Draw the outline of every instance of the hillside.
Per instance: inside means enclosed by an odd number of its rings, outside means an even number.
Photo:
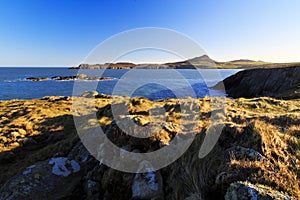
[[[274,63],[244,59],[237,60],[225,62],[219,62],[212,59],[208,55],[204,55],[197,57],[179,62],[168,63],[160,64],[145,64],[123,63],[125,62],[120,63],[116,63],[94,64],[80,64],[80,66],[68,68],[71,69],[216,69],[214,68],[221,69],[242,69],[265,68],[277,68],[288,67],[292,66],[299,65],[300,63]]]

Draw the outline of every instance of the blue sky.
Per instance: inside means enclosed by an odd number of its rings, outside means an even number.
[[[129,0],[125,1],[103,0],[88,0],[84,1],[68,0],[0,0],[0,66],[64,66],[77,65],[82,62],[91,50],[101,42],[115,34],[131,29],[145,27],[161,27],[176,30],[194,39],[207,53],[212,58],[219,61],[226,61],[236,59],[249,59],[279,62],[291,62],[300,61],[300,1],[296,0],[209,0],[205,1],[197,0]]]

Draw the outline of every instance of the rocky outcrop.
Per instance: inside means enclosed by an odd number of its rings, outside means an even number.
[[[67,194],[71,193],[80,182],[81,177],[80,172],[81,168],[79,164],[74,160],[70,160],[65,157],[59,157],[55,158],[52,158],[49,160],[42,161],[28,167],[22,172],[16,175],[9,180],[1,187],[0,192],[0,199],[12,199],[16,200],[31,199],[57,199],[65,197]]]
[[[93,98],[99,95],[100,94],[96,91],[86,91],[88,92],[84,92],[82,95],[81,93],[81,97],[89,98]]]
[[[137,199],[141,200],[146,199],[155,199],[160,200],[158,199],[163,199],[163,183],[161,175],[159,171],[151,171],[151,168],[150,163],[146,162],[148,161],[144,161],[140,163],[140,168],[134,178],[132,188],[132,195],[133,199]],[[141,168],[146,168],[147,173],[140,173]]]
[[[25,78],[28,80],[37,82],[40,81],[55,80],[59,81],[74,80],[111,80],[115,79],[111,77],[106,77],[92,76],[88,76],[84,74],[78,74],[80,75],[70,76],[54,76],[50,78],[46,77],[33,77]]]
[[[256,69],[241,71],[236,74],[226,78],[223,82],[226,92],[230,97],[237,98],[242,97],[249,98],[266,96],[271,97],[287,99],[293,99],[300,98],[300,66],[295,66],[293,67],[280,68],[264,69]],[[220,87],[222,83],[218,83],[214,88]]]
[[[25,79],[28,79],[26,80],[35,81],[33,82],[43,81],[50,80],[50,78],[44,77],[39,77],[41,78],[37,77],[30,77]]]
[[[232,183],[228,189],[227,188],[227,192],[225,196],[225,200],[249,200],[247,199],[256,200],[276,200],[274,199],[291,200],[295,198],[293,198],[288,196],[280,193],[277,191],[275,191],[268,187],[261,185],[256,185],[246,182],[235,182],[237,183]]]
[[[236,147],[232,147],[226,150],[226,160],[230,162],[232,159],[236,160],[240,160],[247,159],[251,161],[260,161],[265,158],[258,152],[250,148],[246,148],[239,146],[234,146]]]

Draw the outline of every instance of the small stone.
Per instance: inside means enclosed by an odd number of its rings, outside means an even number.
[[[78,77],[78,79],[86,79],[87,77],[87,75],[85,74],[79,74]]]
[[[27,123],[25,127],[26,131],[30,131],[34,128],[33,127],[32,123],[28,122],[30,123]]]
[[[150,121],[143,117],[134,117],[133,119],[135,123],[139,125],[140,126],[145,126],[150,123]]]
[[[0,143],[6,143],[7,142],[7,138],[3,136],[0,136]]]
[[[26,135],[28,133],[23,129],[19,129],[18,131],[20,134],[21,135]]]
[[[20,136],[19,132],[13,131],[15,132],[11,132],[10,135],[10,137],[14,139],[14,140],[18,137]]]
[[[20,146],[20,144],[18,142],[14,142],[10,144],[11,149],[12,148],[16,148]]]

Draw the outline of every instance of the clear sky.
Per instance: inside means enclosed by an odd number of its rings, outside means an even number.
[[[198,0],[122,0],[118,1],[112,0],[81,0],[0,0],[0,66],[63,66],[78,65],[94,47],[109,37],[120,32],[135,28],[148,27],[159,27],[173,29],[187,35],[199,43],[211,58],[220,61],[226,61],[236,59],[249,59],[280,62],[293,62],[300,61],[300,0],[294,0]]]

